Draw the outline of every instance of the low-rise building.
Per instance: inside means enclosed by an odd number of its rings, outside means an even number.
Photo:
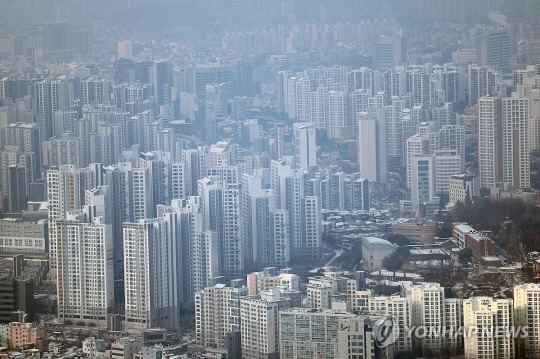
[[[383,348],[376,347],[371,332],[375,320],[383,318],[378,316],[371,317],[331,310],[313,310],[301,308],[293,308],[280,311],[280,357],[284,359],[305,358],[391,358],[393,354],[393,345]]]
[[[396,250],[398,246],[386,240],[380,238],[374,237],[362,237],[362,263],[365,269],[370,270],[374,270],[383,269],[383,259],[393,254]]]
[[[0,253],[15,254],[38,254],[45,255],[48,247],[48,223],[46,219],[41,219],[34,221],[10,218],[0,219]]]
[[[9,342],[10,347],[14,348],[31,345],[36,346],[38,338],[44,338],[46,333],[45,328],[41,328],[35,327],[30,323],[20,322],[9,322],[10,337]]]
[[[120,338],[116,343],[111,344],[111,359],[132,359],[135,354],[140,351],[143,347],[143,342],[139,340],[133,338],[127,337],[123,337],[125,338]]]
[[[90,358],[96,358],[98,357],[98,353],[103,352],[105,352],[105,342],[103,339],[99,339],[94,337],[88,337],[83,341],[82,346],[83,353],[84,353]]]
[[[278,286],[285,286],[292,291],[298,291],[300,288],[300,276],[290,273],[286,273],[283,269],[280,273],[276,267],[269,267],[260,272],[254,272],[247,275],[247,286],[249,295],[256,295],[263,291],[266,291]]]
[[[449,201],[453,203],[460,202],[465,202],[466,199],[470,200],[480,195],[480,181],[479,177],[463,174],[451,176],[449,183]]]
[[[398,234],[402,235],[406,237],[410,240],[418,243],[425,244],[433,243],[434,240],[437,235],[437,222],[433,221],[428,221],[424,223],[406,223],[394,224],[392,229],[394,234]]]

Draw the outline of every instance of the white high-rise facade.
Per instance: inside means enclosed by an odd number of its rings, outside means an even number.
[[[289,299],[284,297],[276,287],[267,292],[263,292],[258,296],[253,296],[240,299],[241,334],[242,358],[249,359],[254,359],[273,358],[279,356],[279,311],[290,307]]]
[[[540,284],[536,283],[528,283],[514,286],[514,321],[516,327],[527,327],[528,333],[527,337],[520,337],[516,342],[516,353],[524,357],[536,358],[540,357]]]
[[[413,346],[416,347],[420,346],[423,350],[424,355],[441,355],[444,344],[444,340],[443,336],[439,335],[440,331],[445,325],[445,319],[444,288],[437,283],[422,283],[411,288],[409,294],[411,301],[412,319],[411,321],[413,326],[424,326],[427,334],[422,338],[413,338]]]
[[[412,157],[411,195],[413,210],[417,210],[421,204],[432,200],[435,194],[435,159],[433,155],[420,155]]]
[[[226,345],[226,337],[228,333],[240,330],[241,315],[240,310],[240,298],[248,296],[248,288],[244,286],[242,287],[229,287],[222,284],[216,284],[215,286],[206,288],[195,295],[195,313],[196,335],[196,344],[208,348],[225,349]]]
[[[201,206],[203,226],[203,231],[215,231],[217,236],[219,245],[220,258],[219,262],[221,267],[220,274],[229,278],[238,278],[244,274],[245,249],[241,237],[242,212],[241,193],[241,184],[237,183],[226,184],[222,182],[213,180],[212,178],[207,177],[198,181],[198,192],[201,199]]]
[[[460,174],[462,171],[462,159],[456,150],[437,150],[435,153],[435,184],[436,182],[435,192],[437,196],[444,194],[449,194],[450,180],[452,176]]]
[[[513,301],[510,299],[495,299],[484,297],[476,297],[463,300],[463,324],[464,333],[472,334],[464,337],[464,355],[466,359],[482,359],[495,358],[510,359],[515,357],[513,330],[514,319],[513,306]]]
[[[477,104],[478,98],[489,96],[497,96],[502,82],[502,77],[500,73],[489,67],[474,65],[469,65],[468,71],[469,91],[469,105]]]
[[[114,294],[113,253],[113,235],[112,226],[102,223],[104,217],[96,217],[87,223],[90,217],[82,211],[75,211],[68,214],[66,219],[56,221],[58,250],[57,255],[58,275],[57,279],[58,297],[58,318],[63,321],[82,322],[103,327],[107,326],[107,316],[113,308]]]
[[[58,241],[56,221],[60,220],[65,218],[68,212],[81,209],[85,203],[85,190],[93,188],[101,183],[101,167],[93,165],[91,168],[77,169],[72,165],[66,165],[56,169],[47,170],[47,192],[48,208],[49,230],[49,262],[51,279],[55,280],[57,272],[57,251]]]
[[[394,348],[395,352],[410,352],[412,348],[412,338],[407,333],[407,329],[411,327],[412,319],[411,301],[410,298],[405,298],[393,295],[389,297],[368,297],[369,314],[387,315],[392,317],[395,322],[393,323],[399,326],[400,331],[392,334],[396,335],[395,339]]]
[[[147,328],[156,327],[161,327],[171,331],[178,331],[180,318],[179,307],[181,300],[181,241],[180,237],[181,229],[180,217],[178,213],[166,213],[162,218],[150,219],[144,219],[134,223],[124,223],[123,229],[124,245],[124,282],[126,330],[131,333],[138,334]]]
[[[382,183],[386,183],[387,175],[387,169],[386,126],[386,122],[384,110],[380,109],[370,108],[368,112],[362,112],[358,113],[358,158],[360,170],[360,174],[365,178],[372,182]]]
[[[502,99],[502,117],[503,127],[502,132],[503,136],[503,182],[510,183],[516,188],[530,188],[530,151],[531,149],[529,141],[529,99],[524,97],[520,97],[514,92],[511,97]]]
[[[330,91],[327,96],[327,132],[328,138],[339,140],[343,138],[343,136],[347,134],[346,129],[349,125],[349,114],[348,93],[341,91]]]
[[[294,145],[295,167],[305,171],[309,171],[309,169],[317,164],[316,139],[315,127],[311,124],[298,123],[294,123],[293,127],[294,137]]]
[[[503,181],[503,170],[502,151],[503,147],[502,138],[502,129],[501,99],[490,97],[483,97],[478,100],[478,161],[480,182],[480,186],[484,188],[491,188],[497,183]]]

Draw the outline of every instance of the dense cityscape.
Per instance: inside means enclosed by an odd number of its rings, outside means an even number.
[[[25,358],[171,359],[182,358],[282,359],[540,358],[540,3],[536,0],[173,0],[21,0],[0,0],[0,359]]]

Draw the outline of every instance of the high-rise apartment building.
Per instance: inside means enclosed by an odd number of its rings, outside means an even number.
[[[502,98],[502,138],[503,148],[502,152],[503,160],[503,182],[510,183],[516,188],[530,188],[530,151],[531,149],[529,141],[529,99],[524,97],[520,97],[514,92],[511,97]]]
[[[540,356],[540,284],[536,283],[528,283],[514,286],[514,323],[516,327],[522,326],[527,328],[529,334],[525,337],[519,337],[516,342],[516,349],[515,353],[520,357],[529,357],[536,358]]]
[[[463,300],[463,327],[464,333],[471,333],[464,337],[464,356],[466,359],[499,358],[505,358],[509,359],[515,357],[514,338],[513,332],[514,328],[514,314],[513,301],[510,299],[495,299],[484,297],[474,297]]]
[[[153,327],[160,327],[172,331],[180,331],[180,304],[182,300],[181,281],[181,230],[180,215],[176,213],[165,213],[162,218],[140,220],[134,223],[123,223],[124,270],[124,283],[126,330],[132,333],[140,333],[145,329]]]
[[[57,169],[51,169],[47,171],[47,192],[48,208],[49,230],[49,262],[51,279],[56,279],[57,256],[57,250],[58,242],[61,238],[57,237],[57,228],[56,221],[64,219],[69,212],[81,209],[85,204],[85,191],[102,184],[102,166],[94,164],[90,168],[77,169],[71,165],[63,166]]]
[[[368,112],[362,112],[358,113],[358,157],[360,174],[370,181],[380,183],[386,183],[387,178],[386,127],[386,120],[384,110],[378,109],[370,108]]]
[[[195,294],[195,313],[196,335],[196,344],[207,348],[224,349],[226,345],[226,335],[228,333],[240,330],[241,324],[240,300],[248,295],[248,287],[236,285],[230,287],[223,284],[218,284],[207,288]]]
[[[316,139],[315,127],[312,124],[296,123],[293,125],[294,139],[294,143],[295,167],[304,171],[308,171],[317,164]]]
[[[422,203],[431,201],[435,195],[436,184],[435,177],[436,179],[435,162],[435,156],[431,155],[420,155],[412,157],[411,175],[411,199],[414,212]]]
[[[242,358],[249,359],[269,359],[278,357],[280,344],[279,337],[279,311],[290,308],[290,299],[283,295],[276,287],[267,292],[263,292],[257,296],[253,296],[240,299],[241,334],[242,352]]]
[[[238,278],[244,274],[244,250],[241,238],[241,215],[242,211],[241,194],[241,184],[237,183],[233,183],[227,184],[207,177],[198,181],[198,192],[201,199],[203,227],[203,230],[208,230],[215,231],[218,237],[220,252],[220,263],[221,267],[220,274],[228,278]]]
[[[333,139],[338,140],[347,137],[349,130],[349,98],[347,93],[342,91],[329,91],[327,97],[327,109],[326,107],[327,114],[326,118],[327,128],[327,137]]]
[[[412,318],[411,322],[413,326],[423,326],[426,331],[426,335],[421,338],[413,337],[413,348],[421,348],[424,355],[439,355],[443,352],[444,344],[444,337],[439,334],[441,330],[445,325],[445,319],[444,288],[437,283],[423,283],[412,287],[408,295],[411,301],[411,306]]]
[[[95,210],[88,206],[81,210],[70,212],[65,218],[55,222],[57,239],[57,258],[58,315],[60,320],[76,323],[82,322],[103,327],[107,325],[108,316],[113,308],[114,298],[113,249],[113,235],[112,226],[104,223],[104,217],[95,217],[91,215]]]
[[[336,311],[328,310],[324,311],[299,308],[294,308],[287,310],[283,310],[279,312],[280,324],[279,356],[284,359],[308,358],[350,358],[358,356],[362,358],[388,357],[381,353],[386,348],[375,348],[372,336],[368,328],[376,319],[374,318]]]
[[[480,186],[484,188],[491,188],[497,183],[503,181],[503,132],[502,109],[501,99],[490,97],[481,97],[478,102],[478,161],[480,182]]]
[[[400,329],[399,332],[391,333],[395,336],[394,349],[395,352],[410,352],[412,348],[412,338],[407,333],[407,328],[411,328],[411,316],[412,318],[411,302],[410,298],[405,298],[395,295],[388,297],[381,296],[377,297],[369,297],[368,299],[369,313],[377,315],[387,315],[392,317],[394,321],[394,325],[398,325]]]
[[[469,65],[468,70],[468,82],[469,105],[475,105],[479,98],[489,96],[497,96],[502,82],[502,74],[490,67],[474,65]]]

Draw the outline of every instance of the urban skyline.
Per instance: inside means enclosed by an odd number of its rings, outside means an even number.
[[[540,358],[540,293],[540,39],[540,5],[534,0],[316,0],[188,1],[184,0],[50,1],[0,2],[0,240],[0,356],[52,358],[267,358]]]

